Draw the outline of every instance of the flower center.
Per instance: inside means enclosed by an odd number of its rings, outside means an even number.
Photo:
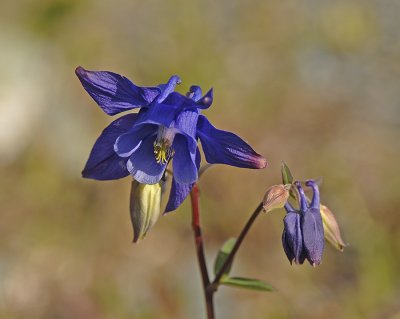
[[[173,156],[175,152],[172,147],[172,143],[174,139],[175,135],[175,130],[172,128],[167,128],[164,126],[160,126],[157,133],[157,137],[153,144],[154,148],[154,153],[157,163],[162,164],[166,164]]]

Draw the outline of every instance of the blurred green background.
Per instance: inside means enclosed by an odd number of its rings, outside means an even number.
[[[155,85],[166,81],[171,74],[179,74],[184,82],[178,89],[182,94],[194,83],[215,90],[214,105],[205,113],[217,128],[235,131],[267,158],[269,165],[265,170],[245,170],[221,166],[212,167],[200,182],[207,255],[211,266],[218,248],[225,239],[236,235],[269,186],[280,182],[280,163],[284,159],[298,179],[323,176],[322,199],[338,217],[345,241],[351,244],[342,254],[327,246],[322,265],[315,269],[307,265],[291,267],[281,247],[283,210],[261,216],[239,253],[231,274],[265,279],[279,290],[275,293],[262,293],[221,287],[216,296],[217,318],[400,318],[400,224],[399,205],[400,173],[398,168],[400,127],[400,2],[395,0],[218,1],[48,0],[2,0],[0,17],[0,318],[102,318],[205,318],[204,304],[191,231],[190,207],[187,202],[176,211],[160,219],[144,241],[134,246],[128,208],[130,178],[118,181],[98,182],[81,179],[80,174],[95,139],[112,119],[104,114],[84,91],[74,73],[77,65],[94,70],[108,70],[123,74],[139,85]]]

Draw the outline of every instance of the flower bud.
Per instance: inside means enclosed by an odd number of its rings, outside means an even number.
[[[334,214],[329,210],[329,208],[323,205],[320,205],[320,212],[322,217],[323,225],[324,229],[325,239],[336,248],[342,252],[347,245],[348,244],[345,244],[341,236],[340,229]]]
[[[264,212],[268,212],[274,210],[274,209],[283,208],[288,199],[289,195],[289,190],[291,186],[290,184],[286,185],[280,184],[279,185],[275,185],[270,187],[267,191],[264,197],[263,202],[263,206]]]
[[[134,235],[133,242],[137,242],[139,239],[143,239],[149,230],[159,218],[161,210],[161,183],[151,184],[143,184],[133,180],[131,185],[130,208],[130,212]]]

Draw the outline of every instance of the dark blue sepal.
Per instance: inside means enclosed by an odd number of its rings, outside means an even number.
[[[147,107],[161,92],[160,88],[156,87],[140,87],[135,85],[128,79],[116,73],[105,71],[88,71],[81,67],[77,67],[75,71],[76,74],[85,89],[103,110],[107,115],[114,115],[124,111],[140,107]]]
[[[117,138],[128,131],[134,124],[137,118],[137,114],[128,114],[114,121],[106,128],[103,131],[95,143],[89,156],[89,158],[82,173],[82,177],[100,180],[109,180],[118,179],[129,175],[129,172],[126,167],[126,159],[119,157],[114,150],[114,144]]]

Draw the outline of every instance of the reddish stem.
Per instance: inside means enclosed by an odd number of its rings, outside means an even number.
[[[194,184],[191,192],[192,216],[192,226],[194,234],[195,240],[196,251],[201,274],[203,287],[205,298],[207,310],[207,319],[214,319],[214,313],[213,296],[214,290],[210,289],[210,282],[206,262],[204,252],[204,246],[200,223],[199,195],[199,190],[197,184]]]

